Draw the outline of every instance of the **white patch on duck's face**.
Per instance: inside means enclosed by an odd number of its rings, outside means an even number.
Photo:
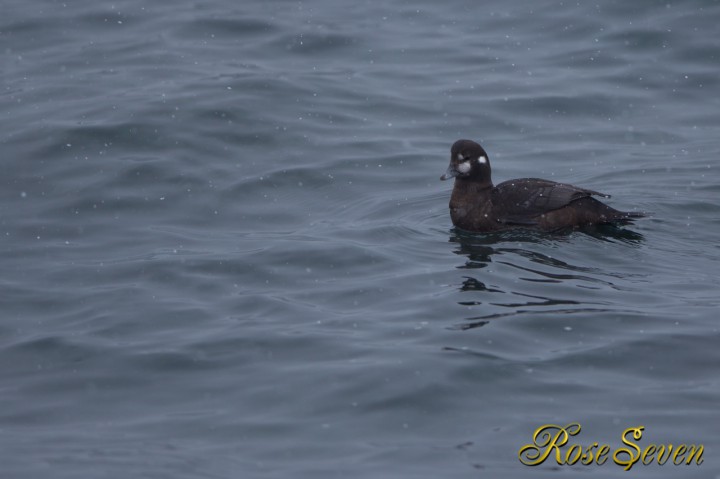
[[[487,164],[487,158],[485,156],[481,156],[478,158],[478,162],[481,164]]]
[[[463,161],[464,159],[464,155],[463,157],[462,153],[458,153],[457,156],[458,161]]]
[[[470,161],[465,161],[463,162],[458,164],[456,169],[459,173],[464,174],[468,173],[471,169],[471,165]]]

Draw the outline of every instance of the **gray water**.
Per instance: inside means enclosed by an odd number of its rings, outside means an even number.
[[[231,1],[119,2],[5,0],[0,19],[0,475],[9,478],[508,478],[579,477],[720,477],[719,285],[720,257],[720,5],[717,1],[657,2],[466,1],[432,2]],[[447,166],[450,145],[458,138],[480,140],[492,159],[495,182],[529,176],[566,182],[612,194],[611,207],[654,213],[633,226],[550,235],[515,232],[498,235],[469,234],[453,229],[447,207],[451,184],[437,180]],[[704,444],[704,461],[700,466],[636,465],[627,474],[616,464],[559,466],[551,460],[533,468],[520,464],[518,452],[541,424],[582,424],[576,444],[606,443],[618,449],[623,429],[643,425],[646,431],[639,444]]]

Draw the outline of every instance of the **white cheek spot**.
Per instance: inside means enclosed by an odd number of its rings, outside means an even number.
[[[458,153],[457,157],[458,161],[462,161],[464,158],[462,154],[460,153]]]
[[[457,165],[457,171],[463,174],[467,173],[471,170],[471,166],[470,161],[466,161]]]
[[[481,156],[478,158],[478,162],[481,164],[486,164],[487,162],[487,158],[485,156]]]

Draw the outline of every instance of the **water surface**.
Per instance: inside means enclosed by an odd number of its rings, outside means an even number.
[[[642,443],[705,444],[702,466],[634,466],[633,477],[713,477],[718,474],[718,289],[720,217],[718,162],[720,151],[718,1],[665,4],[654,2],[429,2],[176,2],[162,6],[138,2],[10,2],[0,21],[0,150],[2,154],[0,177],[0,462],[5,477],[104,478],[541,477],[620,474],[618,465],[526,468],[517,453],[541,424],[583,424],[578,442],[619,445],[625,428],[645,425]],[[652,211],[654,216],[625,229],[599,228],[556,236],[515,231],[496,235],[469,234],[452,228],[447,208],[451,184],[437,180],[447,166],[450,145],[460,137],[480,141],[491,156],[495,182],[526,176],[554,179],[609,193],[612,207]]]

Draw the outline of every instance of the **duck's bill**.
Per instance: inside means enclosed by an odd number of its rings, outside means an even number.
[[[454,169],[452,165],[449,165],[446,171],[440,178],[440,180],[447,180],[458,176],[459,173]]]

